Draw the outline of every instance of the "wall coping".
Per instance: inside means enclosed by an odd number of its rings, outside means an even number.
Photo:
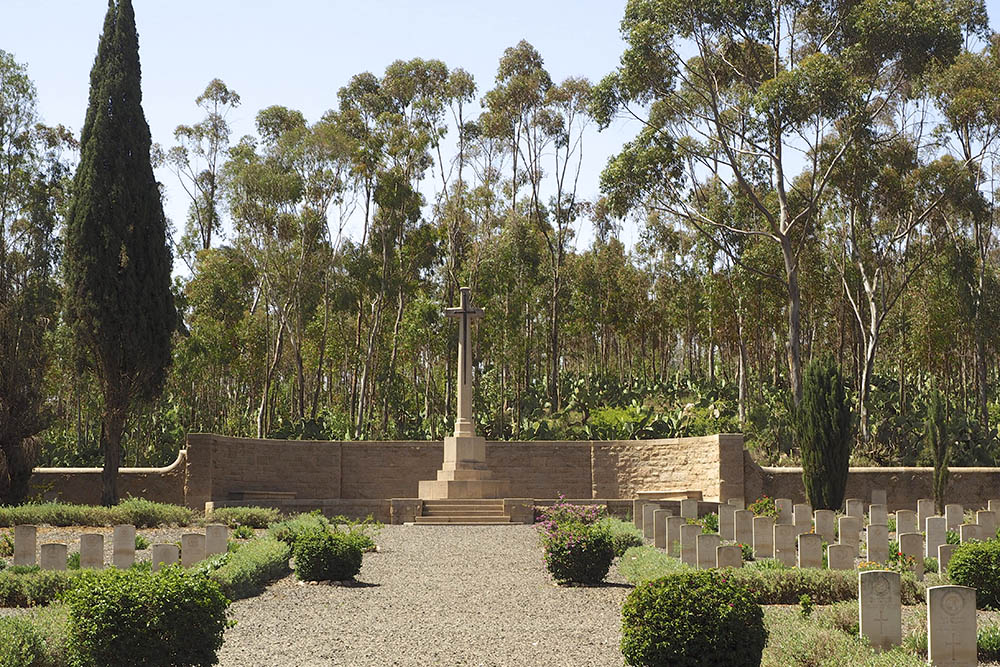
[[[891,474],[922,473],[933,472],[934,467],[849,467],[849,473]],[[963,467],[949,466],[949,472],[964,473],[993,473],[1000,474],[1000,467]],[[761,466],[761,470],[769,474],[791,473],[802,474],[802,467],[788,466]]]
[[[742,434],[712,434],[708,435],[679,438],[663,438],[636,440],[535,440],[529,441],[509,440],[503,441],[487,440],[487,445],[500,445],[551,446],[551,445],[588,447],[596,445],[637,446],[653,444],[672,444],[689,443],[693,441],[737,441],[742,443]],[[188,438],[195,436],[202,438],[221,438],[232,441],[259,442],[263,441],[278,442],[289,444],[321,444],[345,446],[370,446],[374,445],[397,446],[411,446],[444,445],[442,440],[405,441],[385,440],[288,440],[227,436],[210,433],[189,433]]]
[[[175,471],[186,463],[186,449],[180,449],[175,461],[164,467],[133,468],[121,467],[118,469],[118,473],[137,474],[165,474]],[[33,469],[33,474],[65,474],[72,473],[76,474],[87,473],[103,473],[103,467],[59,467],[47,468],[39,467]]]

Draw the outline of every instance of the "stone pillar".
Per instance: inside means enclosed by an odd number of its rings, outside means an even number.
[[[936,558],[938,546],[946,543],[946,518],[942,516],[928,516],[925,523],[926,543],[926,556]]]
[[[734,514],[734,519],[735,541],[742,544],[750,544],[753,542],[754,530],[754,517],[752,512],[748,510],[737,510]]]
[[[735,513],[737,509],[734,505],[728,504],[721,504],[719,507],[719,535],[722,540],[731,541],[736,541],[735,517]]]
[[[717,567],[717,550],[720,545],[720,539],[718,534],[714,533],[708,534],[703,533],[698,535],[696,539],[697,559],[699,569],[713,569]]]
[[[977,663],[977,635],[976,592],[974,588],[959,586],[935,586],[926,589],[928,617],[927,623],[928,647],[928,661],[937,667],[974,667]]]
[[[770,516],[759,516],[752,519],[753,529],[753,545],[754,557],[757,559],[770,558],[774,558],[773,537],[773,533],[775,525],[775,518]]]
[[[226,553],[228,549],[228,526],[221,524],[210,524],[206,526],[206,548],[206,557]]]
[[[981,535],[981,539],[985,541],[997,538],[997,525],[996,521],[997,513],[987,510],[981,510],[977,512],[977,522],[981,529],[986,535]]]
[[[666,521],[672,514],[671,510],[658,509],[653,512],[652,520],[653,522],[653,535],[654,547],[660,549],[665,549],[667,544],[666,525]]]
[[[857,554],[857,549],[849,545],[839,544],[828,544],[827,551],[828,568],[832,570],[853,570],[855,565],[855,558]]]
[[[80,535],[80,565],[81,569],[103,569],[104,565],[104,539],[103,534],[89,533]]]
[[[680,500],[680,515],[685,518],[698,519],[698,500],[685,498],[685,499]]]
[[[169,566],[177,563],[179,559],[178,548],[176,544],[162,543],[152,544],[152,571],[156,572],[163,566]]]
[[[871,501],[870,501],[872,505],[887,505],[887,493],[885,489],[872,489],[871,494]]]
[[[957,531],[963,520],[964,511],[962,505],[958,504],[947,504],[945,507],[945,515],[947,522],[947,529]]]
[[[812,509],[810,505],[801,503],[793,505],[793,523],[796,528],[796,534],[799,535],[812,531]]]
[[[669,516],[666,521],[666,529],[667,551],[670,556],[680,557],[680,532],[683,525],[686,525],[686,521],[683,517],[675,516]]]
[[[774,547],[774,555],[775,559],[790,567],[794,567],[796,563],[795,528],[793,524],[775,524],[773,541]]]
[[[40,565],[42,570],[67,570],[67,545],[58,543],[43,543],[40,549]]]
[[[923,579],[923,560],[925,551],[922,534],[913,532],[914,533],[905,533],[898,536],[900,550],[904,555],[913,557],[915,562],[913,567],[915,576],[918,581]]]
[[[864,512],[864,503],[863,499],[851,498],[845,501],[845,515],[861,519],[862,519]]]
[[[835,512],[831,510],[817,510],[814,512],[815,532],[821,536],[823,540],[829,543],[833,543],[835,539]]]
[[[204,534],[194,533],[187,533],[182,535],[181,558],[182,567],[188,568],[193,566],[197,563],[206,559],[206,542]]]
[[[718,568],[741,568],[743,563],[742,558],[742,552],[739,546],[736,545],[718,546],[716,559]]]
[[[872,504],[869,508],[869,524],[883,525],[887,525],[888,514],[886,505],[882,504]]]
[[[37,529],[35,525],[22,524],[14,526],[14,559],[13,564],[16,566],[20,565],[31,566],[36,564],[36,551]]]
[[[812,533],[803,533],[798,536],[798,568],[822,568],[823,565],[822,560],[822,539],[818,534]]]
[[[680,549],[681,561],[693,567],[697,567],[697,538],[701,533],[701,526],[689,524],[685,524],[680,527]]]
[[[909,510],[898,510],[896,513],[896,531],[897,536],[906,533],[918,532],[917,516],[916,512]]]
[[[902,637],[901,626],[901,601],[900,576],[897,572],[881,570],[859,572],[860,635],[867,638],[871,646],[879,652],[901,644]]]
[[[117,568],[122,569],[126,569],[132,566],[135,560],[135,542],[136,530],[134,525],[124,524],[114,526],[113,539],[113,565]]]
[[[918,527],[923,528],[928,517],[935,515],[935,507],[933,499],[918,499],[917,504],[917,513]]]
[[[885,525],[871,524],[867,528],[866,534],[867,546],[867,560],[880,563],[885,563],[888,559],[888,527]]]
[[[861,525],[861,518],[854,516],[840,516],[838,523],[838,543],[850,545],[857,550],[859,542],[859,537]]]
[[[938,568],[939,574],[945,574],[951,558],[958,545],[950,544],[941,544],[938,548]]]
[[[791,499],[780,498],[775,499],[775,504],[778,515],[776,520],[776,524],[793,524],[793,505]]]

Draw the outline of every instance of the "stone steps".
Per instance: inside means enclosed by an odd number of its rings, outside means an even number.
[[[446,500],[423,501],[421,514],[415,518],[415,523],[419,525],[486,525],[511,524],[510,517],[504,513],[504,504],[502,499],[456,499]]]
[[[450,516],[419,516],[415,518],[415,524],[420,525],[511,525],[510,517],[505,515],[496,516],[496,515],[485,516],[481,515],[452,515]]]

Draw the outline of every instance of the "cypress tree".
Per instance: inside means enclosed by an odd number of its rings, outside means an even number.
[[[128,413],[136,401],[151,400],[161,391],[171,356],[171,337],[177,319],[170,287],[172,257],[166,239],[166,223],[159,190],[150,161],[151,134],[141,107],[140,70],[137,33],[131,0],[109,0],[109,6],[91,75],[90,100],[81,136],[81,155],[65,232],[66,317],[72,327],[79,358],[93,370],[103,401],[101,443],[104,459],[102,502],[108,506],[118,501],[117,474],[121,456],[121,440]]]
[[[949,466],[951,455],[949,432],[945,401],[940,391],[935,388],[931,393],[924,422],[924,435],[926,446],[930,451],[932,456],[934,469],[933,480],[933,490],[936,513],[940,515],[944,515],[945,498],[944,497],[949,477]]]
[[[800,444],[804,484],[809,503],[816,509],[840,509],[845,494],[854,429],[854,420],[840,371],[831,354],[826,354],[814,360],[807,366],[803,380],[803,398],[795,411],[797,436]]]

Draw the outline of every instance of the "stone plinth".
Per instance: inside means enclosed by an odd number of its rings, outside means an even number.
[[[459,498],[478,499],[503,498],[510,495],[510,482],[506,480],[496,480],[491,478],[491,473],[486,467],[486,447],[484,438],[476,436],[449,436],[444,439],[444,462],[442,468],[438,471],[436,480],[419,481],[418,494],[422,500],[435,500]]]

